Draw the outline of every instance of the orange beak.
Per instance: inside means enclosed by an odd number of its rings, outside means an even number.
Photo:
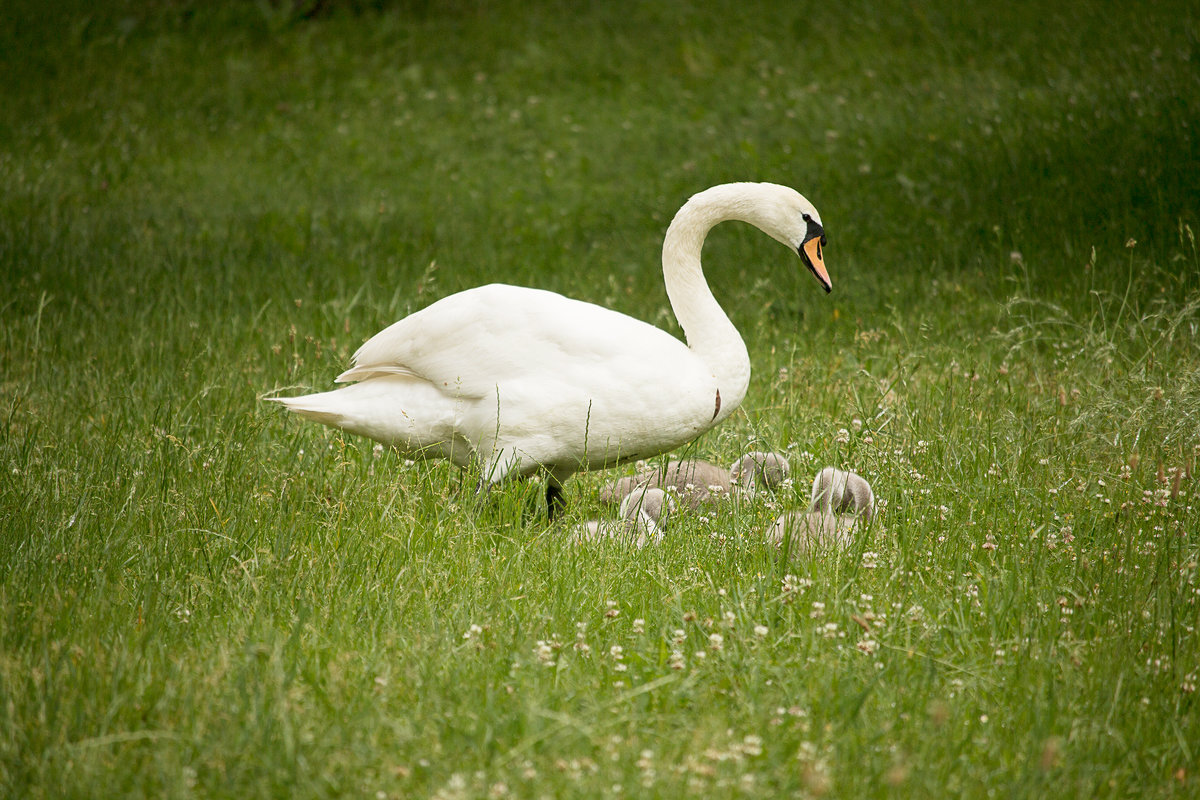
[[[814,236],[805,242],[801,247],[800,253],[805,264],[818,280],[828,294],[832,289],[831,281],[823,262],[821,236]]]

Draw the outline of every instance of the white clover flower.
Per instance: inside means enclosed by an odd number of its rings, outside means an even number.
[[[840,444],[848,444],[850,440],[850,432],[845,428],[840,428],[835,437],[835,441]]]
[[[857,643],[857,649],[862,652],[869,655],[876,653],[879,648],[879,644],[876,640],[869,638],[864,638]]]
[[[769,633],[769,629],[765,626],[760,624],[755,626],[753,630],[755,636],[761,639],[766,637]]]
[[[545,666],[552,667],[556,665],[554,658],[554,649],[550,643],[543,640],[538,640],[534,648],[534,654],[538,661]]]

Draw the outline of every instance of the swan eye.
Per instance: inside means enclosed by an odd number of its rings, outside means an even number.
[[[811,224],[812,220],[811,216],[807,213],[802,213],[802,217],[805,222]]]

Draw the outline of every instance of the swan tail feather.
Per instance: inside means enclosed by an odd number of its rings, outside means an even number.
[[[269,401],[279,403],[295,414],[331,427],[340,428],[345,427],[346,419],[344,415],[323,407],[310,401],[315,395],[285,398],[264,398]]]
[[[399,364],[363,364],[354,366],[340,374],[335,380],[336,383],[358,382],[371,378],[386,376],[420,377],[412,370]]]

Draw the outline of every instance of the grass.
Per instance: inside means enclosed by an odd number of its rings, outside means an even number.
[[[675,4],[335,3],[309,20],[272,4],[166,2],[8,6],[0,42],[0,310],[0,794],[13,797],[216,796],[954,796],[1187,797],[1200,791],[1197,624],[1200,266],[1195,241],[1200,164],[1197,12],[1186,3],[1118,6],[861,2],[825,7],[763,3]],[[458,475],[289,418],[259,398],[277,389],[326,388],[364,336],[441,296],[490,280],[537,285],[614,307],[674,331],[656,260],[666,222],[689,193],[736,178],[793,184],[822,210],[835,293],[826,298],[788,255],[756,232],[728,225],[715,231],[704,253],[712,286],[746,337],[756,371],[743,410],[686,451],[727,463],[751,446],[789,451],[797,486],[702,518],[679,516],[659,548],[574,548],[538,520],[538,486],[509,486],[478,511],[460,494]],[[780,563],[759,537],[781,509],[804,506],[804,481],[827,463],[856,469],[888,503],[878,525],[845,555]],[[596,515],[601,474],[571,481],[572,522]]]

